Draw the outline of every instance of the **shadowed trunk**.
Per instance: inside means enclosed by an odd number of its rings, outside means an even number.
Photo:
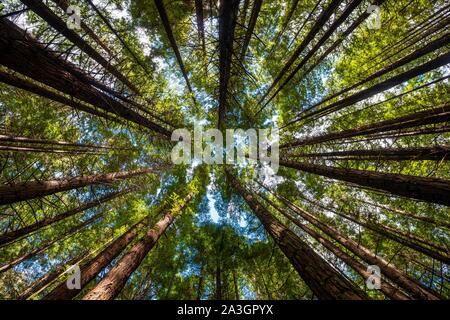
[[[288,258],[300,276],[319,299],[352,299],[356,300],[367,299],[367,295],[333,268],[315,252],[303,241],[285,226],[261,205],[253,196],[253,195],[244,189],[233,175],[226,171],[228,181],[233,185],[237,193],[241,195],[252,210],[258,217],[267,231],[275,241],[283,252]]]
[[[233,43],[238,10],[239,8],[239,0],[220,0],[219,7],[219,84],[219,99],[218,122],[218,129],[224,129],[226,114],[228,107],[228,86],[231,73],[231,65],[233,53]]]
[[[132,83],[121,73],[103,57],[91,46],[73,30],[68,28],[66,22],[61,19],[55,14],[40,0],[19,0],[27,6],[43,19],[51,26],[73,43],[90,57],[97,62],[109,72],[113,75],[134,92],[137,93],[138,91]]]
[[[0,236],[0,246],[7,244],[16,240],[35,231],[77,214],[86,210],[94,207],[130,192],[134,190],[126,190],[124,191],[116,192],[84,204],[60,214],[58,214],[52,217],[46,218],[22,228],[12,231],[6,233]]]
[[[143,219],[134,225],[126,232],[116,239],[110,244],[105,247],[101,252],[89,261],[79,268],[81,276],[80,281],[80,289],[69,289],[67,286],[65,281],[56,287],[42,299],[47,300],[68,300],[76,297],[81,290],[91,281],[123,251],[136,237],[140,228],[144,226]]]
[[[147,254],[154,246],[165,231],[173,222],[176,214],[185,208],[194,195],[191,194],[185,198],[184,204],[174,210],[167,211],[161,220],[157,222],[153,228],[147,231],[147,232],[136,244],[132,246],[120,260],[105,276],[98,284],[83,297],[83,300],[107,300],[114,299],[120,292],[130,276],[139,266]]]
[[[62,241],[69,236],[79,231],[93,222],[99,218],[104,214],[100,213],[82,223],[68,230],[58,237],[27,253],[22,255],[19,257],[5,264],[0,266],[0,273],[4,272],[26,260],[31,258],[43,252],[53,245],[54,243]]]
[[[450,181],[438,178],[422,177],[388,173],[383,173],[372,171],[343,168],[312,164],[287,161],[280,161],[280,165],[310,173],[327,177],[333,179],[340,180],[380,190],[387,191],[393,194],[406,197],[449,206],[450,204]]]
[[[13,23],[5,19],[0,19],[0,63],[9,68],[16,71],[87,103],[91,104],[142,126],[146,127],[167,137],[170,137],[171,133],[166,129],[154,123],[126,106],[110,96],[91,86],[93,85],[116,96],[115,92],[111,93],[110,89],[102,85],[79,69],[74,65],[64,60],[55,54],[49,51],[42,45]]]
[[[446,104],[435,108],[429,109],[390,120],[386,120],[363,126],[352,129],[343,130],[343,131],[327,133],[314,137],[295,140],[284,144],[280,146],[280,149],[321,143],[329,141],[364,135],[369,135],[377,133],[404,129],[426,125],[444,123],[450,121],[450,104]]]
[[[359,274],[366,280],[372,275],[363,264],[353,257],[346,253],[337,246],[317,232],[311,228],[304,224],[287,212],[285,209],[281,208],[273,202],[268,199],[264,195],[259,195],[279,212],[287,218],[292,222],[310,235],[321,244],[339,258]],[[399,290],[386,281],[381,281],[381,286],[380,290],[389,298],[395,300],[410,300],[410,298]]]
[[[29,200],[53,194],[60,192],[97,184],[110,184],[117,181],[145,174],[155,172],[151,169],[139,169],[137,170],[127,171],[103,174],[99,174],[87,176],[79,176],[68,179],[59,179],[43,181],[35,181],[11,184],[0,186],[0,205],[15,203],[20,201]]]

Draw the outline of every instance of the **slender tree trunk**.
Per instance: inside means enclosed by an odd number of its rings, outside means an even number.
[[[309,66],[306,70],[301,76],[301,79],[305,78],[311,71],[315,68],[332,52],[345,40],[352,34],[354,30],[366,20],[371,14],[366,10],[341,34],[339,36],[337,40],[329,47],[326,50],[320,57],[316,59],[314,63]],[[373,1],[373,5],[381,6],[386,0]]]
[[[47,145],[64,148],[69,148],[71,147],[90,150],[91,149],[119,150],[125,150],[130,151],[133,149],[127,148],[121,148],[105,146],[89,144],[75,143],[64,141],[53,140],[43,139],[38,139],[26,137],[7,135],[0,135],[0,141],[3,142],[19,143],[29,145],[29,144],[34,145]]]
[[[388,148],[369,150],[358,150],[336,151],[329,152],[307,153],[302,153],[289,156],[296,158],[298,157],[303,158],[324,158],[336,160],[393,160],[397,161],[402,160],[438,160],[436,161],[450,160],[450,146],[444,146],[423,147],[413,148]]]
[[[438,49],[448,44],[450,40],[450,33],[447,33],[437,39],[432,41],[426,45],[407,55],[398,60],[382,69],[374,73],[352,85],[326,98],[312,107],[311,109],[323,104],[323,103],[341,95],[354,89],[368,82],[378,78],[400,67],[405,65],[410,62],[418,59],[425,55]]]
[[[343,0],[332,0],[328,6],[323,10],[319,16],[315,21],[315,23],[303,40],[297,48],[275,78],[272,83],[259,102],[261,103],[275,87],[282,78],[288,71],[295,61],[309,44],[313,40],[317,34],[322,28],[339,5]]]
[[[118,295],[130,276],[139,266],[147,254],[154,246],[160,237],[165,231],[174,221],[174,215],[178,212],[184,209],[192,198],[192,194],[187,196],[183,204],[175,210],[171,210],[165,213],[162,219],[151,229],[134,245],[129,250],[121,259],[106,275],[96,286],[83,297],[83,300],[108,300],[113,299]]]
[[[339,258],[359,274],[366,280],[372,275],[362,263],[357,260],[346,253],[337,246],[317,232],[311,228],[301,222],[290,214],[285,210],[281,208],[271,201],[264,196],[260,195],[267,202],[284,216],[296,225],[313,237],[317,241],[320,243],[337,257]],[[399,290],[386,281],[381,281],[381,286],[380,290],[389,298],[395,300],[410,300],[410,298]]]
[[[342,14],[336,19],[328,29],[317,42],[314,46],[305,56],[301,61],[292,71],[285,79],[282,83],[268,100],[266,104],[272,100],[286,85],[296,74],[320,48],[340,26],[360,4],[363,0],[352,0],[347,6],[344,10]]]
[[[69,106],[73,108],[102,118],[120,124],[125,125],[126,123],[119,118],[116,117],[106,111],[99,111],[98,109],[65,97],[52,91],[48,90],[29,81],[6,73],[0,70],[0,82],[19,88],[38,95],[45,98],[58,102],[64,105]]]
[[[226,172],[228,181],[232,184],[235,189],[244,199],[261,221],[268,232],[291,262],[300,276],[319,299],[367,299],[365,293],[355,286],[333,268],[316,253],[303,241],[285,226],[261,205],[253,196],[253,195],[244,189],[233,175],[227,170]]]
[[[91,104],[128,120],[157,132],[166,137],[170,137],[171,133],[166,129],[154,123],[112,97],[102,92],[91,86],[92,85],[113,95],[118,96],[116,92],[112,92],[109,88],[99,83],[74,65],[64,60],[55,54],[49,51],[24,31],[8,20],[3,18],[0,22],[0,63],[9,68],[16,71],[87,103]]]
[[[228,93],[228,86],[231,73],[231,65],[233,54],[233,45],[235,29],[240,0],[220,0],[219,3],[219,99],[218,122],[218,129],[224,129],[226,114],[228,107],[228,101],[227,97]]]
[[[343,168],[312,164],[287,161],[280,161],[280,165],[310,173],[327,177],[333,179],[345,181],[359,185],[389,192],[396,195],[422,200],[428,202],[450,206],[450,181],[438,178],[423,177],[411,176],[399,174],[383,173],[372,171]]]
[[[427,62],[405,71],[389,78],[368,88],[362,90],[340,100],[330,104],[320,109],[308,113],[294,120],[295,122],[307,119],[312,117],[318,115],[316,118],[341,110],[349,106],[373,96],[381,92],[391,89],[391,88],[418,76],[426,73],[450,63],[450,52],[447,52]],[[444,40],[440,39],[442,43],[439,44],[442,46],[449,42],[450,34]],[[312,107],[307,109],[314,108]]]
[[[318,136],[304,139],[300,139],[281,145],[279,149],[315,144],[363,135],[369,135],[378,133],[404,129],[426,125],[444,123],[450,121],[450,104],[445,104],[435,108],[429,109],[393,119],[382,121],[359,127],[353,129],[349,129],[337,132],[328,133]]]
[[[233,277],[234,289],[235,294],[235,298],[236,300],[240,300],[240,295],[238,283],[238,278],[237,273],[235,269],[233,269],[232,273]]]
[[[203,3],[203,1],[201,0],[195,0],[196,17],[198,33],[199,35],[199,40],[201,44],[202,48],[202,51],[205,56],[206,52],[205,37],[204,24]]]
[[[80,25],[83,30],[87,33],[92,40],[93,40],[101,47],[105,50],[110,57],[114,57],[115,55],[107,45],[99,38],[95,32],[91,29],[82,21],[80,21]],[[69,6],[69,4],[68,0],[51,0],[55,3],[65,12],[67,13],[67,10]]]
[[[61,275],[65,270],[66,265],[70,266],[76,263],[84,258],[88,254],[85,252],[77,256],[69,261],[58,266],[52,271],[48,273],[36,281],[29,287],[21,293],[17,300],[25,300],[42,290],[46,287]]]
[[[91,208],[95,207],[101,204],[109,201],[115,198],[131,192],[133,190],[125,190],[123,191],[115,192],[108,195],[87,203],[52,217],[45,218],[39,221],[22,228],[12,231],[6,233],[0,236],[0,246],[7,244],[16,240],[35,231],[50,225],[84,211]]]
[[[151,76],[152,74],[149,70],[145,63],[143,63],[143,62],[127,44],[122,38],[119,33],[115,29],[108,20],[103,14],[95,5],[91,0],[86,0],[92,8],[110,30],[119,40],[122,45],[130,54],[138,65],[145,71],[148,76]]]
[[[442,221],[438,221],[435,219],[430,217],[424,216],[419,216],[415,214],[401,210],[394,208],[390,208],[390,207],[358,199],[358,201],[360,201],[366,204],[377,207],[381,209],[389,211],[397,214],[403,216],[407,217],[424,222],[434,224],[438,226],[442,226],[447,228],[450,229],[450,223],[447,223]]]
[[[201,299],[203,292],[204,273],[204,267],[203,262],[200,269],[200,271],[197,288],[197,295],[196,300],[201,300]]]
[[[182,59],[181,55],[171,28],[167,13],[162,0],[154,0],[156,6],[167,36],[170,44],[174,52],[179,66],[189,91],[191,93],[194,104],[196,104],[196,101],[194,95],[187,73],[185,66]]]
[[[344,236],[340,232],[319,220],[303,209],[295,205],[284,198],[276,195],[276,197],[284,203],[293,211],[329,236],[347,249],[355,254],[365,261],[370,264],[379,266],[382,272],[382,274],[401,287],[412,297],[416,299],[437,300],[441,298],[436,294],[423,286],[417,280],[413,279],[398,269],[389,262],[378,256],[370,250],[365,247],[358,242]]]
[[[116,181],[126,179],[145,174],[155,172],[151,169],[139,169],[137,170],[127,171],[103,174],[98,174],[87,176],[79,176],[68,179],[59,179],[43,181],[34,181],[0,186],[0,204],[3,205],[37,198],[54,194],[60,192],[97,184],[110,184]]]
[[[215,295],[215,299],[218,300],[222,300],[222,285],[221,272],[220,261],[217,261],[216,265],[215,280],[215,290],[216,288]]]
[[[244,61],[245,55],[249,45],[258,17],[262,4],[262,0],[254,0],[252,11],[249,23],[245,34],[241,52],[241,61]]]
[[[79,231],[85,227],[89,225],[100,217],[104,213],[101,213],[94,216],[82,223],[70,229],[55,239],[45,243],[41,246],[27,253],[22,255],[7,263],[0,266],[0,273],[4,272],[14,267],[22,262],[35,256],[43,252],[53,245],[54,243],[62,241],[69,236]]]
[[[78,47],[90,57],[97,62],[109,72],[113,75],[134,92],[138,94],[138,91],[134,85],[121,73],[84,40],[73,30],[68,28],[66,22],[61,19],[55,14],[40,0],[19,0],[27,6],[43,19],[51,26],[61,34],[64,36]]]
[[[81,276],[80,281],[80,289],[69,289],[67,286],[65,281],[60,284],[56,287],[43,298],[45,300],[69,300],[77,296],[79,292],[103,270],[107,266],[135,239],[138,234],[138,232],[144,225],[143,219],[141,221],[132,226],[129,230],[116,239],[93,258],[82,266],[80,268],[80,272]]]

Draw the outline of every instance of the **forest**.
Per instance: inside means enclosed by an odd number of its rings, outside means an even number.
[[[450,31],[450,2],[442,0],[0,0],[0,300],[446,300],[450,298]],[[278,131],[278,168],[250,159],[238,164],[205,163],[196,153],[191,162],[175,164],[171,157],[175,143],[173,131],[183,128],[191,132],[198,128],[219,130],[229,143],[225,132],[230,129]],[[245,138],[240,144],[245,154],[251,153]]]

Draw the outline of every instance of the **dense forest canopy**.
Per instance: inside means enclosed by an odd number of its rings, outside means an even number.
[[[446,0],[175,0],[0,0],[0,299],[450,299],[450,164],[450,107],[449,102],[450,50],[450,6]],[[197,126],[220,129],[279,129],[280,160],[277,173],[263,163],[249,161],[242,165],[206,164],[199,161],[175,165],[171,160],[171,133],[179,127],[193,131]],[[67,278],[77,271],[69,266],[79,266],[81,288],[69,288]],[[381,282],[374,280],[374,265],[381,271]]]

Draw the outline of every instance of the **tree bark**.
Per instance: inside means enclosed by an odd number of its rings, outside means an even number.
[[[103,213],[101,213],[94,216],[82,223],[68,230],[58,237],[27,253],[22,255],[7,263],[0,266],[0,273],[4,272],[14,267],[22,262],[35,256],[43,252],[50,247],[55,243],[63,240],[67,237],[79,231],[93,222],[99,218]]]
[[[134,92],[138,93],[137,88],[121,73],[103,57],[91,46],[74,31],[68,28],[66,22],[61,19],[54,13],[40,0],[19,0],[43,19],[51,26],[73,43],[90,57],[97,62],[109,72],[113,75]]]
[[[400,174],[383,173],[372,171],[343,168],[312,164],[287,161],[280,161],[280,165],[310,173],[327,177],[333,179],[340,180],[380,190],[387,191],[395,195],[403,196],[433,203],[450,206],[450,181],[438,178],[422,177],[412,176]]]
[[[186,83],[188,89],[192,96],[194,104],[196,104],[196,101],[194,95],[187,73],[186,69],[184,64],[178,47],[169,21],[168,16],[166,11],[162,0],[154,0],[156,6],[165,30],[167,36],[170,44],[174,52],[179,66]]]
[[[198,32],[199,36],[199,40],[201,44],[202,50],[204,55],[206,55],[205,35],[204,26],[203,2],[202,0],[201,0],[195,0],[196,18]]]
[[[144,226],[143,219],[130,228],[130,229],[116,239],[92,259],[80,267],[81,274],[80,283],[80,289],[69,289],[67,286],[65,281],[56,287],[43,298],[45,300],[69,300],[77,296],[82,289],[91,281],[107,266],[135,239],[138,234],[138,231]]]
[[[339,258],[359,274],[366,280],[372,275],[368,272],[366,267],[360,262],[346,253],[333,243],[322,235],[306,225],[302,223],[297,219],[283,209],[278,206],[266,197],[261,195],[260,196],[284,216],[300,228],[309,234],[337,257]],[[380,290],[389,298],[393,300],[410,300],[410,298],[399,290],[386,281],[381,281],[381,286]]]
[[[319,299],[353,299],[358,300],[367,298],[364,292],[360,290],[333,268],[316,253],[303,241],[272,215],[255,199],[251,193],[244,189],[233,175],[227,170],[226,172],[228,180],[235,189],[244,199],[263,224],[265,228],[291,262],[294,267],[300,276]]]
[[[330,104],[320,109],[308,113],[294,120],[296,122],[307,119],[319,114],[319,117],[341,110],[360,101],[361,101],[380,93],[418,76],[426,73],[450,63],[450,52],[446,52],[438,57],[420,65],[405,71],[399,74],[387,79],[368,88],[362,90],[340,100]],[[440,47],[448,44],[450,38],[450,34],[447,34],[444,39],[440,39],[439,46]],[[414,60],[408,56],[403,59]],[[434,42],[432,47],[438,46]]]
[[[326,98],[308,109],[312,109],[336,97],[352,90],[370,81],[380,77],[408,63],[418,59],[423,56],[440,48],[448,44],[450,40],[450,33],[447,33],[437,39],[432,41],[426,45],[407,55],[387,66],[352,85]],[[321,110],[324,110],[329,108],[333,108],[327,106]]]
[[[29,287],[20,294],[17,298],[17,300],[25,300],[29,298],[46,287],[61,275],[65,270],[66,265],[70,266],[76,263],[84,258],[88,254],[85,252],[77,256],[69,261],[58,266],[52,271],[46,274],[42,277],[36,281]]]
[[[336,151],[312,153],[305,153],[295,154],[289,157],[298,158],[323,158],[337,160],[392,160],[396,161],[405,160],[435,160],[437,161],[450,160],[450,146],[443,145],[445,146],[422,147],[414,148],[388,148],[369,150],[358,150]]]
[[[382,121],[352,129],[343,130],[338,132],[325,133],[325,134],[309,138],[296,140],[284,144],[280,146],[280,149],[316,144],[341,139],[354,137],[356,136],[369,135],[377,133],[410,128],[432,124],[437,124],[450,121],[450,104],[446,104],[435,108],[429,109],[393,119]]]
[[[17,88],[22,89],[40,96],[60,103],[71,107],[78,110],[97,116],[110,121],[124,125],[125,121],[120,120],[119,118],[115,117],[110,113],[104,111],[100,111],[94,108],[66,97],[44,88],[35,84],[30,81],[11,75],[0,70],[0,82],[13,86]]]
[[[269,103],[286,85],[296,74],[308,61],[320,48],[329,38],[340,26],[360,4],[363,0],[352,0],[346,7],[343,12],[331,25],[328,29],[317,42],[314,46],[305,56],[301,61],[292,71],[285,79],[277,89],[268,100],[265,104]]]
[[[154,172],[152,169],[139,169],[137,170],[127,171],[103,174],[98,174],[87,176],[79,176],[68,179],[59,179],[43,181],[35,181],[11,184],[0,186],[0,205],[9,204],[21,201],[29,200],[53,194],[60,192],[97,184],[109,184],[119,180],[127,179],[132,177]]]
[[[343,0],[332,0],[328,6],[328,7],[324,9],[316,20],[315,23],[311,29],[289,59],[275,78],[272,83],[259,102],[260,104],[275,87],[282,78],[288,71],[291,66],[317,34],[322,28],[339,5]]]
[[[45,218],[41,220],[22,228],[0,235],[0,247],[6,244],[17,240],[18,239],[35,231],[50,225],[79,213],[94,207],[130,192],[132,190],[126,190],[112,193],[108,195],[87,203],[81,205],[77,207],[60,214],[58,214],[52,217]]]
[[[131,275],[139,266],[149,251],[151,250],[168,227],[173,223],[176,213],[184,209],[192,198],[192,194],[187,196],[184,202],[175,212],[171,210],[165,213],[162,219],[151,229],[134,245],[129,250],[121,259],[106,275],[92,290],[83,297],[83,300],[107,300],[114,299],[120,292]]]
[[[290,209],[315,226],[347,249],[355,254],[365,261],[370,264],[379,266],[385,276],[404,289],[407,294],[416,299],[438,300],[440,297],[430,290],[426,288],[416,280],[410,277],[398,269],[389,262],[374,253],[359,243],[343,235],[337,230],[327,224],[322,222],[305,210],[295,205],[283,197],[275,195],[277,198],[287,205]]]
[[[6,19],[0,19],[0,63],[5,66],[38,81],[87,103],[91,104],[100,108],[107,112],[111,112],[121,117],[140,125],[148,128],[166,137],[170,137],[171,132],[149,120],[112,97],[91,86],[94,85],[103,90],[115,95],[110,89],[102,85],[79,69],[74,65],[64,60],[60,57],[49,51],[42,45],[13,23]]]
[[[254,29],[256,25],[257,20],[262,4],[262,0],[254,0],[253,6],[251,14],[249,23],[245,34],[243,43],[241,51],[241,61],[244,61],[245,55],[249,45]]]
[[[238,10],[239,8],[239,0],[220,0],[219,5],[219,82],[219,99],[218,122],[218,129],[224,129],[226,114],[228,107],[228,101],[227,97],[228,93],[228,87],[231,71],[231,65],[233,54],[233,43]]]

